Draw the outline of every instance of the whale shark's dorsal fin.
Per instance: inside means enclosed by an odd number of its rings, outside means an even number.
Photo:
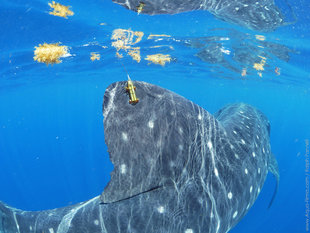
[[[269,209],[273,203],[274,200],[277,192],[278,191],[279,181],[280,178],[278,164],[276,159],[274,155],[274,154],[271,153],[269,157],[268,170],[273,174],[276,179],[276,186],[271,200],[268,206]]]

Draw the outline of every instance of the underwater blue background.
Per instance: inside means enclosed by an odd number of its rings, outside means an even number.
[[[245,102],[257,107],[267,116],[271,124],[271,147],[278,161],[280,170],[280,184],[277,196],[272,207],[267,210],[275,185],[275,179],[269,174],[262,191],[251,210],[231,232],[237,233],[254,232],[297,233],[306,231],[306,164],[305,159],[307,152],[306,140],[310,140],[310,22],[309,15],[310,5],[308,1],[288,1],[298,18],[297,22],[268,33],[257,32],[218,20],[207,12],[200,11],[171,15],[149,16],[132,12],[107,0],[81,1],[60,1],[61,4],[72,6],[73,16],[66,19],[48,14],[50,8],[47,1],[0,0],[0,177],[0,200],[14,207],[25,210],[40,210],[60,207],[86,200],[100,194],[110,179],[110,173],[113,169],[104,140],[102,109],[102,102],[105,88],[113,82],[127,79],[122,63],[133,80],[141,80],[165,87],[193,101],[213,113],[228,103]],[[233,52],[232,44],[241,44],[244,39],[239,35],[246,35],[248,43],[256,44],[255,35],[264,35],[267,41],[276,42],[291,49],[289,62],[274,57],[267,60],[266,68],[261,78],[253,68],[244,78],[225,63],[207,63],[197,57],[197,48],[186,46],[181,42],[213,35],[219,35],[231,38],[224,46],[232,52],[225,60],[242,70],[243,64],[236,64],[232,59]],[[116,49],[111,46],[111,35],[113,30],[119,28],[145,32],[145,38],[140,42],[142,59],[139,64],[129,56],[119,59],[115,56]],[[62,59],[62,63],[48,66],[33,60],[34,47],[44,43],[61,43],[68,46],[71,56]],[[172,54],[173,60],[164,66],[152,64],[144,60],[145,55],[155,53],[150,47],[158,43],[173,46],[173,50],[163,50],[159,52]],[[146,39],[148,34],[170,34],[174,40],[154,42]],[[288,21],[293,18],[286,1],[276,1],[287,15]],[[100,61],[90,61],[90,52],[98,52],[101,56]],[[276,76],[275,67],[279,67],[282,73]]]

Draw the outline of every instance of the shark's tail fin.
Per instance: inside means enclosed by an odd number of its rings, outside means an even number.
[[[276,180],[276,186],[271,200],[268,206],[268,208],[270,208],[275,198],[276,194],[278,190],[279,183],[280,177],[278,165],[277,161],[274,155],[271,153],[269,157],[269,159],[268,170],[275,176]]]
[[[5,203],[0,202],[0,232],[7,232],[9,233],[18,232],[18,231],[16,223],[14,219],[14,214],[11,208],[4,204]]]

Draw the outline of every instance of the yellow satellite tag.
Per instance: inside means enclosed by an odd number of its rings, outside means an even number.
[[[135,104],[139,102],[139,100],[136,96],[135,89],[136,91],[136,87],[133,84],[133,83],[128,74],[127,73],[128,79],[127,83],[127,87],[125,87],[125,88],[128,93],[130,98],[129,103],[131,104]]]
[[[139,2],[139,7],[138,5],[137,10],[138,14],[140,14],[142,12],[145,5],[145,3],[143,2]]]

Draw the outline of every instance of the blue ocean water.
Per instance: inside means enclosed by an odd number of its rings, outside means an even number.
[[[49,14],[48,1],[1,0],[0,13],[0,158],[0,200],[16,208],[27,210],[40,210],[60,207],[87,200],[101,193],[108,182],[113,168],[108,155],[103,132],[102,101],[105,88],[113,82],[127,79],[122,63],[132,79],[146,81],[169,89],[193,101],[213,113],[228,103],[245,102],[257,107],[269,118],[271,125],[271,147],[279,162],[280,174],[280,185],[273,207],[267,209],[275,184],[273,177],[269,174],[262,191],[251,210],[231,232],[282,232],[294,233],[306,232],[307,194],[309,188],[307,184],[306,159],[309,155],[310,125],[310,57],[309,4],[308,0],[288,1],[299,20],[293,24],[278,28],[275,32],[265,33],[254,31],[221,21],[207,12],[200,11],[169,15],[149,16],[132,12],[107,0],[80,1],[60,1],[65,5],[70,5],[74,15],[66,19]],[[118,28],[144,32],[144,37],[136,46],[141,47],[141,62],[136,62],[128,55],[121,59],[115,57],[116,49],[110,45],[113,30]],[[62,63],[48,66],[33,60],[35,45],[58,42],[69,47],[70,56],[61,59]],[[200,47],[204,45],[211,38],[221,43],[223,50],[222,58],[212,61],[198,55]],[[236,53],[244,49],[256,57],[267,56],[266,63],[261,73],[253,68],[250,57],[243,55],[245,59],[236,60]],[[170,54],[173,60],[164,66],[150,63],[143,58],[154,53]],[[289,20],[294,20],[286,1],[276,1],[286,13]],[[146,39],[149,34],[164,34],[172,36],[158,41]],[[90,52],[98,52],[102,58],[98,61],[90,61]],[[256,35],[264,36],[264,42],[270,42],[262,46]],[[242,75],[243,68],[247,66],[246,75]],[[163,47],[151,48],[158,45]],[[275,44],[281,46],[270,47]]]

